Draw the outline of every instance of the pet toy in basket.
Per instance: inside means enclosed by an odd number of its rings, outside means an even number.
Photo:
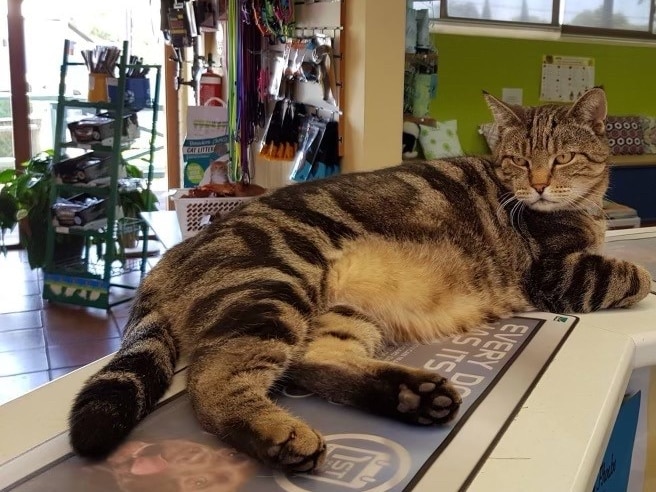
[[[182,236],[186,239],[195,235],[215,217],[224,215],[265,192],[264,188],[251,184],[242,184],[224,183],[222,184],[210,184],[188,189],[180,189],[174,194],[173,198]]]

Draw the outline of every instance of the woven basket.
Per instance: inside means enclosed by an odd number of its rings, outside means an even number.
[[[184,239],[192,236],[196,234],[202,229],[203,219],[207,216],[217,215],[221,216],[240,206],[254,197],[225,197],[203,198],[181,198],[188,193],[190,189],[179,189],[171,199],[174,201],[181,232]]]

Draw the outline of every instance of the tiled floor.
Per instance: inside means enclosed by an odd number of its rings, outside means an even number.
[[[115,351],[119,346],[121,334],[126,322],[130,303],[121,304],[109,310],[51,303],[41,299],[41,270],[30,270],[24,251],[11,249],[6,256],[0,255],[0,404],[23,394],[51,380]]]

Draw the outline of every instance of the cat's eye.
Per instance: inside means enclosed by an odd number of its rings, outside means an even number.
[[[520,167],[524,167],[528,168],[529,166],[529,161],[526,159],[522,157],[518,156],[512,156],[512,163]]]
[[[561,164],[565,164],[569,162],[573,159],[574,155],[574,153],[570,152],[566,152],[560,154],[555,157],[555,163]]]

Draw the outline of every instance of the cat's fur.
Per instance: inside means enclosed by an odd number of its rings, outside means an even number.
[[[604,132],[606,101],[604,91],[595,87],[570,106],[513,107],[485,94],[500,131],[494,157],[462,157],[439,161],[410,163],[373,172],[352,174],[287,187],[253,201],[167,252],[143,281],[133,305],[122,346],[114,360],[88,381],[76,399],[70,418],[72,446],[80,455],[104,457],[151,411],[168,386],[178,357],[184,353],[190,357],[188,389],[195,412],[204,429],[243,451],[275,467],[305,472],[319,466],[326,452],[322,435],[271,401],[268,394],[284,377],[323,397],[408,422],[427,425],[449,422],[459,409],[460,395],[438,374],[374,359],[378,348],[389,342],[429,340],[462,332],[511,313],[532,308],[562,312],[583,312],[634,305],[650,291],[650,273],[628,262],[599,255],[606,227],[600,203],[608,183],[608,147]]]

